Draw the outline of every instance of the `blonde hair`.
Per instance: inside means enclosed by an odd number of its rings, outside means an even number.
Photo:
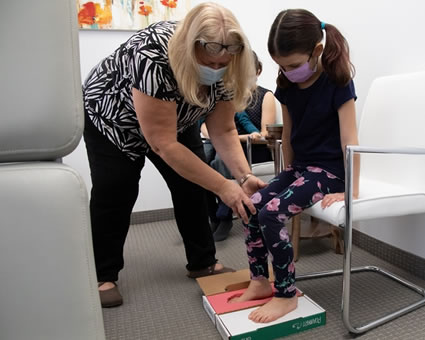
[[[194,7],[178,25],[173,36],[169,41],[168,50],[169,61],[178,85],[180,92],[189,103],[202,107],[207,107],[207,99],[200,93],[199,68],[195,53],[195,44],[197,40],[212,41],[224,44],[243,44],[244,48],[239,54],[233,55],[223,78],[224,85],[226,89],[233,92],[233,103],[237,112],[245,109],[250,101],[255,88],[256,76],[252,51],[249,43],[234,15],[227,9],[215,3],[207,2]]]

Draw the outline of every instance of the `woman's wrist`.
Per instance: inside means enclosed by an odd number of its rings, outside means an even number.
[[[249,178],[253,176],[253,174],[251,173],[247,173],[238,180],[239,185],[242,186]]]

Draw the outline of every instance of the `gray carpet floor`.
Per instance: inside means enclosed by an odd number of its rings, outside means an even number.
[[[106,334],[108,340],[170,339],[222,339],[203,309],[201,300],[202,292],[196,281],[186,277],[184,248],[174,220],[168,220],[131,226],[125,249],[125,267],[120,275],[119,286],[124,298],[124,304],[117,308],[103,309]],[[341,320],[340,305],[342,282],[340,277],[300,281],[297,286],[327,311],[327,322],[325,326],[286,337],[284,339],[387,339],[396,339],[411,340],[425,339],[425,307],[404,316],[359,336],[355,336],[347,332]],[[403,306],[408,302],[419,300],[418,295],[377,274],[361,273],[354,275],[352,282],[352,297],[351,301],[352,321],[356,324]],[[342,255],[338,255],[330,248],[327,240],[301,240],[300,258],[296,265],[297,274],[330,269],[339,269],[342,265]],[[247,261],[240,220],[234,220],[234,226],[227,240],[217,243],[217,257],[221,263],[236,269],[247,269]],[[354,246],[352,257],[354,266],[367,265],[376,265],[384,267],[406,277],[415,283],[425,287],[425,282],[381,260]]]

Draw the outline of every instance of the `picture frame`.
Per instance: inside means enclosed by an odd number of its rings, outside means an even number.
[[[78,13],[78,24],[80,29],[95,30],[140,30],[155,22],[170,20],[181,20],[191,8],[190,0],[146,0],[142,1],[138,0],[97,0],[93,1],[81,0],[76,0],[76,4]]]

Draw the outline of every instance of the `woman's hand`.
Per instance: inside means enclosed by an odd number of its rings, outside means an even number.
[[[256,192],[261,189],[267,186],[268,184],[263,182],[263,181],[253,175],[251,175],[241,186],[245,193],[250,197]]]
[[[334,193],[325,195],[321,202],[321,206],[323,209],[328,207],[332,205],[332,204],[336,202],[343,201],[345,198],[344,192],[340,193]]]
[[[217,194],[223,202],[225,204],[232,209],[235,214],[242,219],[247,224],[249,220],[245,207],[245,205],[252,214],[256,214],[256,210],[254,206],[249,197],[235,181],[231,180],[226,180],[222,186]]]

